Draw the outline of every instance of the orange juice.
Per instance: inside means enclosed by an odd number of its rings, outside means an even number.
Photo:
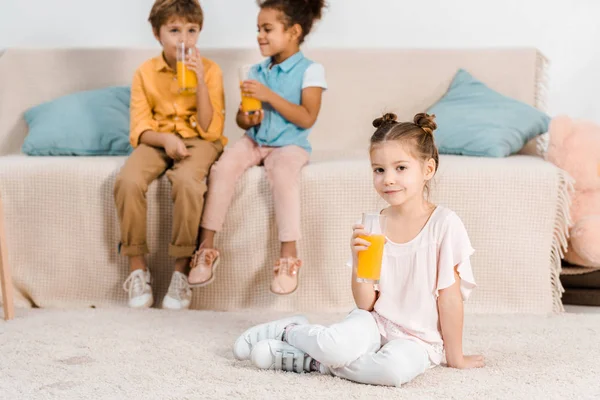
[[[242,111],[244,112],[248,112],[257,111],[261,109],[262,109],[262,105],[261,101],[255,98],[249,96],[245,96],[243,91],[241,92],[242,106]],[[242,82],[240,82],[240,87],[242,84]]]
[[[357,278],[363,280],[378,282],[380,278],[382,260],[384,245],[386,240],[384,235],[371,235],[369,236],[360,236],[361,238],[366,240],[371,243],[367,250],[358,253]]]
[[[179,91],[184,94],[195,93],[197,85],[197,77],[194,71],[188,69],[183,61],[177,61],[177,76]]]

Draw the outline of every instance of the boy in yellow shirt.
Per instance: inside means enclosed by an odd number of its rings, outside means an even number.
[[[150,183],[165,173],[172,184],[173,214],[172,238],[169,247],[169,255],[175,258],[175,268],[167,294],[161,306],[168,309],[189,309],[191,294],[186,273],[195,248],[206,188],[206,177],[211,166],[220,155],[227,140],[223,135],[224,119],[224,95],[222,73],[217,64],[200,56],[196,43],[203,24],[203,12],[198,0],[156,0],[149,16],[154,35],[163,48],[161,55],[146,61],[136,70],[131,89],[131,115],[130,140],[134,150],[119,173],[114,188],[115,201],[121,229],[120,251],[128,257],[131,273],[123,285],[129,296],[129,306],[133,308],[150,307],[153,303],[150,272],[146,264],[145,255],[149,252],[146,242],[146,192]],[[198,84],[191,94],[180,94],[176,74],[177,48],[182,43],[192,50],[186,61],[186,66],[195,72]]]

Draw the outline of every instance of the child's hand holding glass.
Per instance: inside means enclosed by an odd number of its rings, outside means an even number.
[[[241,109],[244,113],[249,114],[257,113],[258,111],[262,110],[262,99],[256,96],[253,83],[259,83],[250,79],[250,72],[253,66],[246,65],[239,68],[239,78],[241,94]],[[268,89],[263,86],[263,88]]]
[[[244,111],[242,104],[238,111],[237,119],[239,124],[247,129],[254,126],[259,125],[262,121],[264,117],[264,113],[263,109],[252,112],[248,112]]]
[[[194,47],[186,47],[184,42],[178,43],[176,64],[179,92],[186,95],[195,93],[199,78],[200,79],[204,80],[204,70],[202,61],[198,50]]]
[[[255,80],[247,80],[242,83],[242,92],[246,95],[261,102],[269,102],[270,95],[273,93],[268,87],[259,82]]]
[[[204,81],[204,65],[198,48],[194,47],[189,49],[187,55],[185,65],[187,69],[192,71],[195,73],[197,82],[196,83]]]
[[[368,232],[363,228],[365,227],[361,224],[357,224],[352,226],[353,232],[351,242],[351,248],[354,262],[357,262],[358,258],[358,253],[362,251],[366,251],[370,246],[370,242],[369,242],[362,237],[368,236]]]
[[[357,282],[378,284],[380,278],[382,261],[384,245],[386,241],[385,232],[385,227],[386,217],[380,214],[363,214],[362,224],[354,225],[353,229],[352,246],[353,258],[357,265]]]

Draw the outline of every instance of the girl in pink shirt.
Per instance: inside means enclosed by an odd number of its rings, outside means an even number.
[[[463,303],[475,286],[470,260],[473,250],[463,222],[452,210],[428,202],[426,194],[439,165],[438,151],[434,143],[433,131],[437,128],[433,116],[421,113],[414,116],[414,122],[397,122],[395,114],[387,114],[373,122],[376,130],[371,139],[370,155],[375,190],[390,205],[380,212],[387,217],[386,238],[379,286],[357,282],[356,269],[358,252],[366,250],[370,243],[359,236],[368,235],[362,225],[354,225],[351,244],[352,258],[347,265],[353,269],[351,285],[356,307],[342,322],[327,327],[309,324],[305,317],[298,316],[259,325],[249,329],[240,336],[234,346],[234,354],[239,360],[250,359],[258,368],[305,372],[317,371],[365,384],[400,386],[433,367],[442,363],[444,356],[449,367],[464,369],[484,366],[484,357],[464,355],[462,347]]]

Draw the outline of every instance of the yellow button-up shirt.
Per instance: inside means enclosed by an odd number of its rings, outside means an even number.
[[[225,147],[227,139],[223,135],[225,112],[224,90],[221,68],[214,62],[202,57],[205,72],[204,79],[207,86],[213,111],[212,120],[206,132],[202,129],[197,121],[197,98],[196,94],[187,95],[179,94],[176,73],[166,62],[162,55],[151,59],[142,64],[135,73],[131,89],[130,116],[130,141],[133,147],[137,147],[142,133],[147,130],[163,133],[179,134],[182,138],[200,137],[208,141],[220,140]]]

